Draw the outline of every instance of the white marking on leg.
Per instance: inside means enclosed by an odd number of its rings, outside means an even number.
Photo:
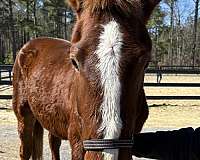
[[[109,23],[103,26],[104,29],[100,36],[100,42],[98,46],[96,53],[99,59],[99,63],[97,66],[101,73],[101,83],[103,87],[104,91],[104,95],[102,104],[101,105],[102,119],[102,123],[99,131],[103,132],[104,138],[105,139],[118,139],[121,133],[122,123],[120,116],[120,99],[121,87],[119,77],[119,63],[121,55],[122,41],[122,34],[120,31],[119,25],[114,21],[110,21]],[[117,160],[118,158],[118,149],[114,150],[105,150],[104,155],[104,160]]]

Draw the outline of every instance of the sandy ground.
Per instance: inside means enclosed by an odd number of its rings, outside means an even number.
[[[200,107],[198,106],[163,106],[161,107],[151,107],[150,110],[150,114],[148,119],[144,127],[144,131],[170,130],[177,129],[175,128],[187,127],[191,126],[195,128],[199,126],[200,124]],[[19,139],[17,133],[17,123],[14,114],[12,110],[2,110],[1,108],[0,113],[0,159],[3,160],[15,160],[19,159],[18,155],[19,145]],[[70,159],[70,148],[67,141],[63,141],[61,149],[61,158],[62,160],[66,160]],[[47,132],[45,132],[44,143],[44,160],[49,160],[50,158],[50,152],[48,144],[47,136]],[[139,160],[139,159],[134,158],[134,160]],[[140,159],[140,160],[144,160],[145,159]]]
[[[144,126],[144,132],[148,131],[165,130],[171,130],[183,127],[188,127],[190,126],[195,128],[200,126],[200,101],[182,101],[178,100],[168,101],[161,100],[151,101],[149,99],[148,103],[150,107],[150,112],[149,117]],[[16,119],[13,112],[10,108],[11,108],[11,101],[7,100],[2,100],[0,103],[0,160],[15,160],[19,159],[18,155],[19,145],[19,139],[17,133],[17,124]],[[200,95],[200,88],[165,88],[159,87],[155,88],[149,87],[145,89],[147,95]],[[174,76],[164,75],[162,82],[187,82],[200,83],[200,76]],[[61,159],[66,160],[70,159],[70,148],[67,141],[63,141],[61,149]],[[45,132],[44,143],[44,160],[48,160],[51,159],[47,138],[47,132]],[[12,94],[12,88],[8,86],[0,86],[0,94]],[[146,82],[156,82],[156,76],[148,76],[144,77]],[[134,158],[134,160],[139,160],[139,159]],[[140,159],[141,160],[145,159]]]
[[[19,158],[19,138],[17,132],[17,123],[12,111],[2,111],[1,109],[0,114],[0,132],[1,130],[0,137],[0,160],[18,160]],[[70,153],[70,149],[69,145],[67,141],[62,141],[61,152],[61,159],[64,160],[69,160],[71,157]],[[44,160],[48,160],[51,159],[50,149],[49,148],[47,134],[49,132],[45,131],[44,140]]]

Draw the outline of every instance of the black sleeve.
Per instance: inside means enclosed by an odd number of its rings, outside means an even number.
[[[132,151],[134,156],[163,160],[200,160],[200,128],[199,128],[194,131],[194,129],[192,128],[186,128],[182,129],[173,131],[161,131],[154,133],[144,133],[138,134],[134,136],[134,145]]]
[[[191,152],[192,150],[192,159],[190,160],[200,160],[200,128],[197,128],[194,133],[192,139]]]

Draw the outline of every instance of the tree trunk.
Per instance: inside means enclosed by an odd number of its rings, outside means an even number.
[[[30,12],[29,14],[30,10],[29,12],[30,6],[30,0],[26,0],[26,14],[27,18],[26,16],[27,26],[29,26],[29,18]],[[26,32],[27,37],[26,40],[27,42],[30,38],[30,35],[28,30],[26,30],[27,34]]]
[[[176,53],[177,65],[181,65],[180,64],[181,55],[180,57],[181,51],[181,33],[180,35],[181,27],[181,16],[179,10],[178,11],[178,15],[177,19],[176,32],[177,36],[176,34],[177,40],[176,38],[177,42],[177,46],[176,49],[177,47]]]
[[[34,2],[33,6],[33,10],[34,20],[34,27],[35,25],[34,32],[34,36],[37,37],[38,37],[37,30],[36,26],[37,28],[37,17],[36,10],[37,0],[34,0],[33,4]]]
[[[13,13],[12,2],[13,4],[12,0],[9,0],[9,10],[10,14],[9,12],[10,26],[12,38],[12,46],[13,58],[13,62],[15,60],[16,56],[16,44],[15,33],[14,22]]]
[[[65,13],[64,14],[65,18],[64,23],[64,38],[67,39],[67,10],[65,8]]]
[[[170,65],[173,65],[173,40],[174,26],[174,0],[171,0],[170,5],[170,41],[169,54],[168,52],[169,56]]]
[[[59,7],[58,9],[57,7],[57,12],[56,17],[57,15],[56,24],[57,28],[56,29],[57,36],[58,38],[62,38],[61,34],[61,30],[62,16],[62,12]]]
[[[194,68],[195,64],[195,58],[196,54],[197,40],[197,31],[198,27],[197,29],[198,21],[198,13],[199,9],[198,8],[199,4],[199,0],[196,0],[195,3],[195,9],[194,22],[193,37],[193,41],[192,56],[192,64]]]

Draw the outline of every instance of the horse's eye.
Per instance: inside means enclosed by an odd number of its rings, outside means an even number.
[[[73,66],[74,66],[77,71],[80,71],[80,68],[78,60],[75,58],[71,58],[71,62]]]

